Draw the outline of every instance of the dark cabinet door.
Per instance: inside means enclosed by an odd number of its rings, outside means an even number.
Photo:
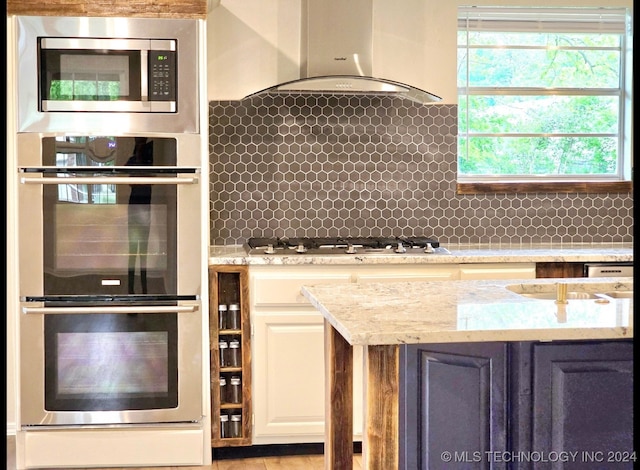
[[[532,414],[532,450],[548,456],[552,451],[576,456],[563,464],[562,468],[598,469],[615,468],[633,468],[633,381],[633,341],[609,341],[605,342],[555,343],[538,343],[533,345],[532,360],[533,367]],[[558,463],[543,462],[534,464],[533,468],[557,468]]]
[[[400,443],[400,469],[488,469],[487,452],[501,452],[507,450],[507,343],[458,343],[454,344],[435,344],[409,345],[401,348],[400,381],[401,385],[400,414],[401,418]],[[490,468],[504,468],[498,463]]]

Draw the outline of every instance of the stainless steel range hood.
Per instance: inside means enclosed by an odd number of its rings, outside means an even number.
[[[441,101],[441,97],[404,83],[372,76],[373,64],[373,0],[302,0],[301,51],[301,66],[300,79],[287,82],[262,90],[247,97],[273,93],[334,94],[362,94],[400,96],[423,104]]]

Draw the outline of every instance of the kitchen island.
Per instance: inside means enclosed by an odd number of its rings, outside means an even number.
[[[526,381],[531,360],[556,381],[558,376],[570,391],[577,385],[553,367],[554,356],[540,346],[557,345],[572,364],[572,355],[593,360],[597,371],[614,364],[596,379],[598,387],[601,380],[622,384],[620,392],[609,395],[612,403],[632,397],[633,298],[620,297],[571,299],[565,304],[524,295],[556,292],[558,279],[531,279],[519,281],[488,281],[408,282],[357,284],[327,284],[302,287],[302,293],[325,318],[325,393],[326,403],[325,468],[338,469],[350,468],[352,459],[352,407],[353,345],[365,345],[365,360],[363,462],[366,469],[431,468],[420,458],[446,465],[445,456],[455,456],[456,462],[482,468],[489,462],[493,468],[506,468],[507,463],[497,463],[494,458],[515,451],[537,452],[541,458],[548,457],[561,436],[553,429],[548,443],[542,441],[544,424],[551,428],[552,411],[558,412],[559,401],[553,401],[554,410],[542,403],[533,404],[531,400],[555,393],[554,384],[548,387],[541,378],[529,398],[523,390],[532,385]],[[433,422],[419,421],[434,407],[422,402],[429,393],[442,397],[459,395],[464,408],[478,391],[476,415],[481,436],[469,435],[470,447],[458,448],[452,443],[446,454],[420,455],[431,443],[428,429],[417,439],[420,426],[433,426]],[[579,297],[579,293],[633,291],[633,278],[612,279],[562,279],[568,291]],[[462,388],[443,393],[425,383],[440,375],[448,385],[469,384],[469,374],[448,380],[446,370],[433,376],[434,363],[445,364],[450,357],[465,359],[459,365],[466,371],[473,371],[470,391]],[[574,454],[573,459],[592,457],[598,464],[599,453],[614,449],[585,450],[586,454]],[[618,456],[632,468],[633,449],[619,449]],[[424,347],[432,344],[440,347],[425,356]],[[455,413],[455,399],[444,404]],[[527,431],[532,418],[538,418],[533,430]],[[411,368],[422,359],[425,369]],[[612,357],[599,358],[602,349]],[[626,416],[631,403],[623,403]],[[629,442],[629,435],[622,435],[622,441]],[[586,376],[579,372],[576,377],[583,380]],[[514,397],[509,400],[502,396],[508,393]],[[446,412],[437,417],[446,419]],[[513,427],[520,420],[520,429]],[[521,365],[514,371],[513,363]]]

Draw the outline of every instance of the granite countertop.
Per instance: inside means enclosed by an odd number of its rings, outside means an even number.
[[[558,279],[529,279],[525,280],[457,281],[423,281],[379,283],[326,284],[302,287],[302,293],[351,345],[379,345],[425,343],[500,341],[609,339],[633,338],[633,298],[616,298],[602,304],[593,299],[571,299],[564,305],[548,300],[528,298],[516,293],[556,292]],[[633,278],[571,278],[560,281],[567,284],[568,292],[604,292],[633,290]]]
[[[353,264],[364,265],[387,264],[442,264],[532,262],[620,262],[633,261],[633,243],[569,244],[549,244],[519,245],[443,245],[451,254],[400,254],[392,253],[388,255],[349,255],[345,254],[318,256],[305,254],[279,255],[249,255],[246,248],[242,245],[211,246],[209,252],[209,264],[234,265],[349,265]]]

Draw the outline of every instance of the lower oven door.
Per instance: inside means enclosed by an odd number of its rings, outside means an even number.
[[[22,302],[20,324],[21,426],[123,425],[141,423],[196,422],[202,419],[202,350],[200,301],[177,301],[170,305],[147,305],[85,306],[81,307],[49,306],[35,302]]]

